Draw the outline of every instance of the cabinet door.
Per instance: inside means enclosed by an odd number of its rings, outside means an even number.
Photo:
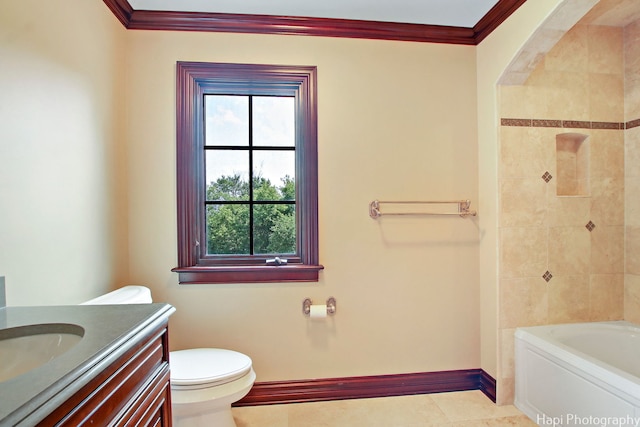
[[[140,340],[132,348],[107,367],[38,425],[43,426],[67,426],[71,427],[88,426],[121,426],[154,425],[171,426],[171,419],[167,332],[166,323],[160,327],[134,338]]]

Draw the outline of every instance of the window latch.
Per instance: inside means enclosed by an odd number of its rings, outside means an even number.
[[[266,259],[266,264],[269,265],[276,265],[274,266],[286,265],[287,263],[287,259],[283,259],[278,257],[277,257],[270,259]]]

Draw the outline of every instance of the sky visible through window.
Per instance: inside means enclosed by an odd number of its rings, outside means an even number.
[[[205,145],[210,146],[249,146],[249,96],[207,95],[205,99]],[[291,97],[279,97],[253,96],[253,147],[295,147],[295,99]],[[254,151],[254,174],[267,179],[274,185],[280,185],[285,175],[295,179],[295,151]],[[239,174],[244,180],[248,180],[248,150],[230,151],[209,150],[207,155],[206,180],[207,186],[222,176],[231,176]]]

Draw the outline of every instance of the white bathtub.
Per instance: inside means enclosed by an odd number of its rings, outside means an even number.
[[[515,333],[515,406],[541,426],[640,426],[640,325],[619,321],[558,325],[518,328]]]

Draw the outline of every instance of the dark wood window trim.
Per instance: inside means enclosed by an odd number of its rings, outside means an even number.
[[[318,243],[317,128],[317,98],[316,67],[186,62],[177,62],[177,187],[178,241],[178,266],[171,271],[179,273],[179,283],[287,282],[292,281],[317,281],[319,271],[324,267],[319,264]],[[298,254],[286,265],[266,265],[266,256],[242,257],[228,257],[229,263],[200,253],[204,222],[204,182],[201,178],[204,173],[203,148],[204,144],[203,115],[203,98],[205,93],[209,94],[222,93],[295,96],[297,113],[296,134],[297,153],[296,168],[296,218],[298,226]]]

